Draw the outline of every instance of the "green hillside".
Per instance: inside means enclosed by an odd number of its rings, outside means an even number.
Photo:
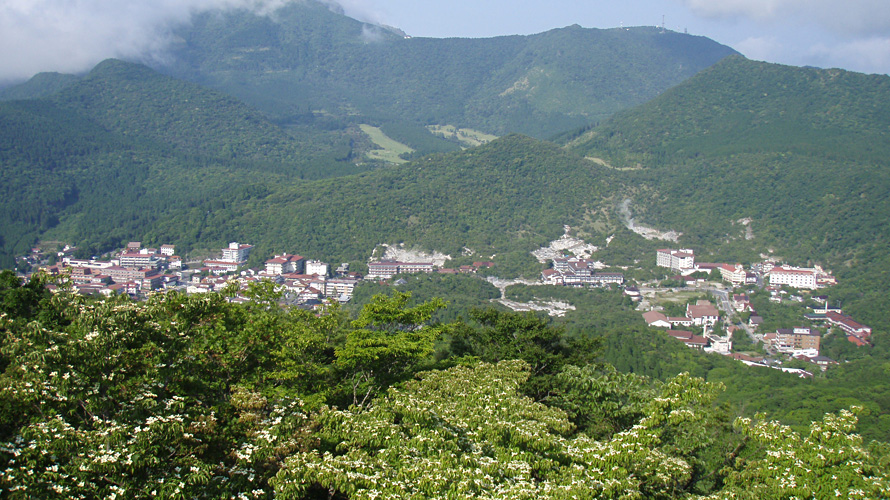
[[[510,36],[482,39],[454,39],[407,38],[385,29],[362,23],[331,11],[326,5],[313,1],[288,4],[269,17],[240,12],[203,14],[180,32],[175,61],[165,71],[227,92],[284,121],[299,121],[320,111],[344,118],[359,115],[385,121],[407,121],[416,125],[449,124],[479,129],[500,135],[516,131],[541,138],[602,119],[619,110],[644,102],[735,51],[705,38],[645,28],[601,30],[573,26],[531,36]]]
[[[797,264],[820,263],[836,272],[843,284],[833,293],[862,305],[854,309],[866,320],[890,325],[885,291],[888,257],[890,193],[890,77],[858,74],[844,71],[797,68],[756,62],[733,56],[643,106],[617,115],[608,123],[584,133],[570,142],[570,148],[578,153],[602,158],[614,166],[641,168],[622,171],[622,178],[639,188],[627,194],[633,198],[636,215],[644,222],[685,232],[679,243],[716,252],[725,257],[749,262],[762,253],[771,253]],[[743,239],[745,228],[736,221],[751,219],[752,240]]]
[[[11,87],[0,89],[0,100],[11,100],[34,99],[47,97],[56,93],[81,79],[77,76],[52,72],[39,73],[24,83]]]
[[[232,240],[250,241],[258,247],[257,259],[275,251],[298,251],[328,259],[361,263],[379,243],[404,243],[460,257],[466,246],[487,260],[494,258],[505,275],[536,275],[541,267],[528,253],[562,234],[564,224],[580,225],[589,217],[610,223],[602,202],[612,194],[604,180],[613,175],[609,170],[528,137],[512,135],[471,151],[419,158],[410,164],[346,176],[370,168],[350,157],[353,145],[346,144],[340,160],[324,149],[346,139],[338,133],[300,136],[281,128],[238,101],[205,88],[157,74],[146,67],[112,60],[100,64],[87,76],[46,100],[10,101],[0,105],[5,205],[2,239],[6,265],[11,266],[11,256],[23,254],[39,238],[76,243],[87,255],[109,250],[133,238],[174,243],[185,249],[218,246]],[[380,130],[395,137],[410,134],[390,124]],[[336,176],[336,180],[311,180]]]
[[[172,212],[170,217],[145,229],[144,240],[171,242],[188,248],[201,244],[219,245],[229,241],[248,241],[255,245],[258,259],[275,252],[294,251],[332,261],[365,262],[377,245],[403,243],[460,257],[465,246],[476,253],[468,261],[493,258],[499,265],[499,273],[536,275],[541,268],[529,252],[562,235],[564,224],[580,224],[609,197],[609,170],[564,152],[556,146],[516,134],[465,152],[423,158],[403,165],[335,179],[269,186],[267,196],[236,203],[212,200]],[[50,234],[61,236],[59,228]]]
[[[0,258],[4,267],[12,267],[12,256],[24,254],[43,232],[56,227],[70,241],[91,240],[97,250],[109,248],[151,226],[163,214],[184,209],[209,200],[225,206],[251,193],[263,192],[262,185],[349,174],[369,168],[353,161],[351,139],[341,132],[327,133],[313,129],[282,129],[239,101],[220,93],[159,74],[143,66],[111,60],[100,64],[94,71],[44,100],[0,101],[0,187],[3,191],[0,230]]]

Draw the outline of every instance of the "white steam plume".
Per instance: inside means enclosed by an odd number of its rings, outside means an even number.
[[[189,22],[193,14],[210,9],[249,9],[262,14],[271,12],[290,0],[5,0],[0,2],[0,82],[12,82],[26,79],[40,71],[53,71],[75,73],[86,71],[103,59],[115,57],[145,60],[162,60],[171,38],[171,28]]]

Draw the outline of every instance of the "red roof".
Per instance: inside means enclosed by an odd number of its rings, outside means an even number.
[[[770,274],[787,274],[810,275],[814,275],[816,271],[812,270],[793,269],[781,267],[774,267],[770,272]]]

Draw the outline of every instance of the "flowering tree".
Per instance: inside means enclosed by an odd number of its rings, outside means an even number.
[[[527,380],[551,365],[505,358],[496,364],[452,359],[448,370],[415,371],[430,366],[434,344],[451,326],[428,323],[440,300],[408,308],[408,295],[378,296],[351,323],[335,305],[320,314],[278,307],[273,286],[254,287],[248,304],[231,304],[220,294],[189,296],[170,292],[136,304],[123,297],[92,301],[64,289],[54,295],[3,274],[0,287],[0,498],[333,498],[687,498],[701,489],[716,498],[889,498],[887,448],[865,449],[853,430],[856,412],[840,412],[814,424],[806,438],[773,421],[739,419],[733,441],[716,432],[713,401],[720,387],[682,373],[662,383],[599,366],[567,367],[540,380],[548,397],[537,400],[528,396]],[[499,339],[494,353],[509,353],[509,323],[524,330],[515,336],[523,356],[536,351],[549,360],[561,346],[557,336],[530,318],[494,314],[478,336],[462,331],[484,353],[484,338]],[[703,474],[717,477],[704,488],[692,487]],[[527,347],[546,340],[539,352]],[[723,470],[714,475],[713,456]]]
[[[97,302],[63,291],[48,304],[57,320],[54,326],[36,321],[23,325],[5,316],[0,319],[3,355],[11,361],[0,378],[0,459],[6,464],[0,471],[0,487],[10,498],[189,498],[206,494],[227,497],[242,495],[265,496],[270,490],[265,482],[284,456],[303,445],[300,430],[306,417],[299,399],[293,396],[270,401],[255,389],[258,374],[268,361],[268,342],[288,327],[285,315],[276,320],[228,303],[218,294],[190,297],[174,294],[155,297],[143,304],[117,298]],[[264,453],[253,453],[263,443]]]
[[[862,444],[861,438],[853,432],[857,421],[856,414],[861,408],[843,410],[836,414],[826,414],[822,422],[812,422],[807,436],[802,436],[788,427],[774,421],[739,418],[737,425],[748,439],[763,448],[763,452],[744,462],[728,477],[725,489],[708,498],[775,498],[780,499],[803,498],[825,499],[830,498],[865,499],[890,498],[890,474]]]
[[[660,436],[665,422],[694,424],[699,418],[687,408],[690,403],[709,402],[714,394],[703,381],[682,374],[665,385],[665,390],[648,404],[643,416],[632,428],[614,435],[608,441],[595,441],[582,434],[568,438],[574,428],[563,411],[540,404],[521,394],[520,387],[531,372],[524,361],[504,361],[497,364],[481,364],[425,373],[401,389],[394,388],[368,410],[323,410],[318,416],[320,449],[293,454],[273,481],[279,498],[299,498],[314,487],[358,499],[389,498],[635,498],[667,496],[689,479],[691,468],[682,458],[671,455],[660,447]]]

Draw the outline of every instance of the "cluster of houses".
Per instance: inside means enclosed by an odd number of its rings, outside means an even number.
[[[218,291],[237,280],[243,289],[253,282],[269,280],[277,284],[293,304],[309,304],[320,303],[327,298],[343,302],[350,300],[355,286],[363,277],[357,273],[349,273],[348,264],[342,264],[334,274],[327,263],[288,254],[278,255],[266,261],[263,269],[243,269],[253,248],[251,245],[233,242],[219,252],[219,256],[204,261],[199,269],[183,269],[182,259],[175,255],[174,245],[161,245],[159,249],[142,247],[141,242],[131,242],[118,254],[109,260],[77,259],[65,256],[59,264],[42,268],[50,275],[65,275],[69,283],[80,293],[110,295],[124,293],[134,295],[165,289],[177,289],[189,294]],[[247,300],[235,296],[234,301]]]
[[[366,277],[349,270],[349,264],[343,263],[335,271],[326,263],[292,254],[276,255],[265,261],[263,269],[245,269],[246,265],[254,246],[233,241],[214,257],[201,261],[202,266],[196,269],[183,269],[183,259],[176,255],[174,245],[162,245],[158,248],[144,248],[140,242],[130,242],[123,250],[108,260],[86,259],[74,259],[65,252],[59,264],[42,268],[47,274],[64,276],[79,293],[104,295],[123,294],[137,295],[159,290],[174,289],[190,294],[207,293],[221,290],[236,280],[243,290],[254,282],[265,280],[277,284],[289,303],[313,306],[332,299],[345,303],[351,299],[356,285]],[[435,267],[433,263],[413,262],[378,261],[369,263],[368,279],[389,279],[397,274],[438,272],[450,274],[475,272],[479,269],[493,266],[492,262],[479,262],[453,269]],[[236,296],[232,301],[243,301],[248,299]]]
[[[658,249],[656,253],[656,264],[661,267],[666,267],[679,274],[678,278],[682,279],[697,272],[710,272],[717,270],[720,274],[722,279],[734,286],[741,286],[751,284],[757,284],[760,278],[766,278],[770,286],[779,287],[784,285],[794,288],[812,290],[822,288],[836,284],[836,280],[830,273],[825,271],[819,265],[812,268],[803,268],[778,265],[774,262],[768,261],[757,263],[746,270],[742,264],[712,263],[696,263],[693,249]]]
[[[758,263],[746,269],[740,264],[696,263],[693,249],[661,249],[656,251],[656,264],[679,273],[678,280],[702,270],[711,273],[718,270],[722,279],[734,286],[763,283],[770,292],[772,301],[781,301],[788,292],[781,287],[808,290],[814,290],[836,284],[836,279],[820,267],[804,268],[785,266],[769,261]],[[813,328],[800,326],[792,328],[781,329],[762,335],[763,342],[771,351],[816,364],[824,369],[836,361],[820,355],[821,333]],[[704,304],[703,300],[694,306],[688,306],[686,317],[668,317],[657,311],[650,311],[642,315],[649,326],[667,328],[669,335],[682,341],[689,347],[708,350],[711,337],[708,332],[708,319],[696,320],[695,307]],[[814,323],[827,325],[843,333],[850,342],[860,346],[871,343],[871,328],[843,314],[841,310],[829,308],[826,297],[812,297],[824,305],[804,317]],[[749,313],[748,326],[755,329],[763,324],[763,319],[753,308],[746,294],[733,294],[731,306],[737,311]],[[769,361],[736,353],[732,355],[749,364],[770,366]],[[702,325],[704,336],[699,336],[676,328],[690,325]],[[801,376],[811,375],[807,371],[799,370]],[[716,307],[710,306],[710,313],[717,313]],[[803,297],[792,295],[791,298],[803,301]],[[730,326],[726,331],[731,335],[730,330],[738,327]]]
[[[108,295],[124,293],[134,295],[143,292],[169,287],[178,283],[179,275],[172,270],[182,268],[182,259],[175,254],[175,247],[171,245],[163,245],[159,248],[143,248],[140,242],[131,242],[113,259],[106,260],[88,259],[76,259],[63,252],[62,260],[58,264],[41,268],[50,275],[67,275],[67,279],[78,292],[85,294],[99,294]]]
[[[713,328],[720,319],[720,314],[717,308],[707,300],[700,300],[693,304],[687,304],[685,316],[677,317],[669,317],[659,311],[649,311],[642,314],[643,318],[649,326],[667,329],[667,334],[682,341],[689,347],[704,350],[710,352],[728,353],[731,349],[731,342],[728,338],[717,334]],[[702,327],[703,335],[696,335],[690,331],[677,329],[680,327],[690,327],[692,326]]]
[[[601,263],[586,259],[572,257],[568,258],[553,258],[552,267],[542,272],[542,280],[545,284],[576,287],[589,286],[603,286],[611,284],[620,285],[624,283],[624,277],[622,273],[595,272],[603,267]]]

